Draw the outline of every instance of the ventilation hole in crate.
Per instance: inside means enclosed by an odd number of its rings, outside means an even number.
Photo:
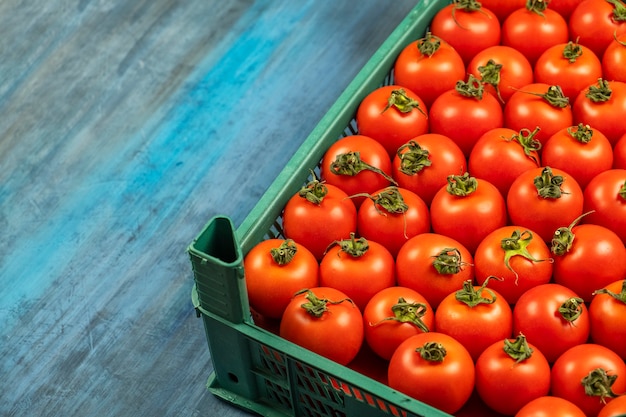
[[[265,383],[267,395],[271,403],[277,403],[286,410],[293,410],[293,405],[291,402],[291,396],[289,391],[281,386],[274,383],[272,381],[266,380]]]
[[[231,382],[238,383],[239,381],[238,377],[234,374],[232,373],[228,373],[228,377]]]

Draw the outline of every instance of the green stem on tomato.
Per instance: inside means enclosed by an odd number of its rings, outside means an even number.
[[[467,82],[461,80],[457,81],[455,87],[455,91],[464,97],[471,98],[478,100],[482,100],[484,92],[484,84],[477,78],[473,75],[469,74]]]
[[[551,253],[561,257],[571,250],[572,245],[575,238],[572,228],[584,217],[594,212],[594,210],[588,212],[584,213],[575,219],[569,226],[565,227],[561,227],[556,230],[553,235],[551,242]]]
[[[397,185],[396,181],[390,176],[382,170],[367,163],[362,160],[358,151],[350,152],[337,155],[335,159],[330,166],[330,171],[334,174],[339,175],[354,176],[363,171],[368,170],[380,175],[393,184]]]
[[[599,78],[597,84],[589,87],[588,91],[585,96],[590,100],[595,103],[600,103],[608,101],[611,97],[612,93],[608,81],[601,78]]]
[[[281,265],[285,265],[292,261],[297,252],[297,247],[295,243],[292,239],[285,239],[279,247],[270,249],[270,255],[276,264]]]
[[[351,299],[348,298],[336,301],[332,301],[327,299],[321,299],[316,296],[310,289],[304,289],[293,295],[295,296],[306,293],[305,299],[308,301],[305,303],[301,304],[301,306],[307,313],[316,318],[321,318],[324,313],[328,311],[328,304],[334,305],[343,303],[344,301],[348,301],[354,305]]]
[[[481,76],[481,80],[483,83],[491,85],[495,89],[497,96],[502,103],[504,103],[504,100],[501,95],[499,87],[501,80],[501,76],[502,64],[496,63],[493,59],[489,59],[487,63],[483,66],[479,66],[478,70]]]
[[[626,21],[626,7],[621,1],[617,0],[605,0],[610,3],[614,6],[614,7],[612,15],[613,21],[614,19],[617,23],[618,22]]]
[[[422,148],[415,140],[411,140],[399,147],[397,154],[400,159],[400,171],[407,175],[414,175],[421,171],[426,167],[431,166],[432,162],[429,157],[429,151]],[[405,148],[408,151],[404,152]]]
[[[548,3],[547,5],[547,1],[543,0],[527,0],[526,5],[526,9],[531,12],[538,14],[540,16],[545,17],[543,12],[547,9]]]
[[[324,198],[328,192],[328,188],[321,182],[316,178],[315,174],[311,169],[311,173],[314,178],[298,191],[299,196],[316,205],[320,205]]]
[[[514,230],[511,236],[512,237],[501,239],[501,248],[505,251],[504,260],[505,266],[514,273],[517,281],[519,274],[510,266],[510,259],[514,256],[520,256],[533,262],[545,262],[543,261],[553,262],[553,258],[541,259],[537,259],[529,252],[527,248],[533,240],[533,235],[530,230],[526,230],[520,233],[518,230]]]
[[[616,375],[610,375],[602,368],[596,368],[583,378],[581,382],[583,386],[586,395],[600,397],[600,401],[604,403],[606,402],[606,398],[615,398],[619,395],[613,392],[612,387],[618,376]]]
[[[534,184],[537,190],[539,197],[544,198],[549,198],[553,199],[560,198],[564,192],[561,188],[564,178],[559,175],[554,175],[550,167],[544,167],[540,176],[535,177]]]
[[[497,299],[496,294],[490,289],[486,288],[488,281],[493,278],[501,280],[499,278],[490,275],[477,290],[474,286],[472,280],[465,280],[461,289],[455,292],[455,299],[458,301],[463,303],[472,308],[481,304],[493,304]],[[487,291],[490,297],[485,297],[482,295],[483,291]]]
[[[570,323],[572,323],[580,317],[583,311],[584,301],[582,298],[576,297],[571,297],[562,303],[558,310],[559,313],[564,320]]]
[[[585,144],[589,143],[592,139],[594,131],[589,125],[583,125],[583,123],[579,123],[576,127],[568,127],[567,130],[568,134],[579,143]]]
[[[331,245],[337,244],[340,248],[341,251],[349,255],[354,258],[358,258],[364,256],[368,252],[369,248],[369,244],[366,238],[362,237],[357,239],[354,232],[350,232],[350,239],[345,239],[333,242]]]
[[[394,315],[383,319],[376,323],[370,323],[370,326],[376,326],[387,321],[393,321],[401,323],[409,323],[414,325],[419,328],[423,332],[429,332],[429,329],[422,319],[428,310],[426,304],[422,303],[408,303],[403,297],[399,297],[398,302],[391,307],[391,309]]]
[[[518,133],[513,135],[509,138],[503,137],[505,140],[519,143],[522,147],[526,156],[538,165],[540,164],[539,160],[531,153],[538,152],[542,147],[541,142],[537,139],[535,137],[540,130],[541,129],[537,126],[533,132],[526,128],[522,128]]]
[[[476,191],[478,183],[475,177],[471,177],[469,173],[465,172],[462,176],[454,175],[450,175],[446,178],[448,183],[446,188],[447,192],[453,195],[460,197],[464,197],[469,195]]]
[[[472,265],[462,260],[461,252],[456,248],[445,248],[436,255],[432,257],[434,258],[432,265],[439,274],[444,275],[451,275],[460,272],[464,266]]]
[[[605,288],[597,290],[592,294],[594,295],[601,294],[605,294],[624,304],[626,304],[626,279],[622,280],[622,285],[620,293],[615,293]]]
[[[525,336],[520,333],[512,342],[509,338],[504,340],[504,350],[506,354],[516,361],[517,364],[531,357],[534,351],[528,344]]]
[[[583,51],[581,45],[576,42],[569,41],[564,48],[562,53],[563,57],[569,61],[569,63],[575,63],[580,56],[582,56]]]
[[[569,98],[564,95],[562,88],[558,85],[550,85],[545,93],[539,93],[526,91],[522,90],[517,90],[524,93],[540,97],[553,107],[558,108],[566,108],[569,104]]]
[[[446,349],[441,343],[435,342],[426,342],[423,346],[416,348],[416,352],[419,353],[422,358],[430,362],[443,362],[447,353]]]
[[[441,44],[441,40],[439,37],[435,36],[430,32],[427,32],[424,38],[417,40],[416,45],[420,54],[423,56],[430,57],[436,53],[439,49]]]
[[[401,88],[392,90],[388,99],[386,107],[380,112],[383,113],[392,107],[396,108],[396,109],[402,113],[408,113],[416,109],[426,116],[428,116],[421,107],[419,102],[407,96],[406,90]]]
[[[626,180],[622,186],[621,186],[619,191],[618,192],[618,196],[622,199],[626,201]]]

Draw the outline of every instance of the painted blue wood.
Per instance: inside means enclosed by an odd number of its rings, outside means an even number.
[[[238,225],[348,82],[416,2],[407,0],[321,1],[254,0],[208,1],[152,0],[125,1],[7,0],[0,2],[0,416],[236,416],[245,414],[208,394],[204,385],[212,367],[201,321],[195,317],[190,298],[192,279],[186,248],[209,218],[218,213],[229,215]]]

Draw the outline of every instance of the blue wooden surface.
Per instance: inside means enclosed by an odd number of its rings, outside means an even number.
[[[186,247],[212,215],[226,214],[239,224],[309,132],[374,51],[415,4],[415,0],[299,1],[56,0],[38,1],[3,0],[0,4],[0,416],[237,416],[243,413],[209,395],[204,385],[212,367],[201,320],[196,318],[190,300],[192,278]]]

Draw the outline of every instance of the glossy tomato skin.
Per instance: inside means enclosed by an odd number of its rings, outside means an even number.
[[[612,16],[614,10],[614,6],[611,2],[604,0],[582,0],[571,13],[569,20],[569,27],[570,39],[579,39],[579,42],[593,50],[598,57],[602,57],[605,50],[612,40],[615,32],[615,34],[619,35],[626,32],[626,22],[614,20]]]
[[[406,340],[396,349],[389,363],[388,374],[389,386],[405,394],[450,414],[457,412],[469,399],[473,391],[475,373],[473,361],[466,349],[452,337],[436,332],[417,334]],[[443,345],[446,351],[444,359],[440,362],[432,362],[422,358],[416,349],[422,347],[427,343],[437,343]],[[422,383],[428,380],[428,384]]]
[[[613,149],[613,154],[614,158],[613,163],[613,169],[626,169],[626,133],[618,140]]]
[[[446,136],[433,133],[429,133],[413,138],[414,144],[408,144],[397,153],[392,162],[392,175],[400,187],[412,191],[422,198],[429,207],[433,197],[440,188],[447,184],[447,177],[452,173],[461,173],[467,171],[467,164],[465,156],[462,151],[454,141]],[[428,153],[421,158],[427,162],[413,164],[416,154],[424,151]]]
[[[581,222],[596,224],[609,228],[619,236],[626,246],[626,198],[622,190],[626,183],[626,168],[624,169],[611,169],[599,174],[591,180],[585,189],[584,194],[584,209],[585,213],[590,212]]]
[[[601,59],[602,70],[604,78],[608,80],[626,82],[626,33],[623,33],[612,40],[611,42],[607,47]]]
[[[287,305],[295,293],[304,288],[317,287],[319,282],[319,266],[317,260],[309,250],[295,242],[291,242],[287,247],[294,255],[283,264],[272,256],[272,250],[279,250],[286,241],[282,239],[268,239],[260,242],[249,251],[244,258],[244,269],[246,277],[246,284],[250,306],[257,312],[263,316],[274,319],[280,319]]]
[[[583,0],[550,0],[548,7],[553,10],[557,12],[562,16],[568,21],[573,11]]]
[[[481,3],[483,7],[488,9],[492,11],[498,18],[500,22],[504,22],[507,17],[514,11],[520,8],[524,8],[526,4],[526,0],[482,0]]]
[[[626,396],[622,395],[622,396],[615,398],[610,402],[602,407],[600,412],[596,417],[624,417],[626,414]]]
[[[548,396],[542,396],[531,401],[521,408],[515,415],[515,417],[587,417],[581,409],[571,402],[560,397]]]
[[[609,294],[603,291],[594,295],[589,306],[589,314],[591,322],[591,340],[595,343],[606,347],[612,350],[626,361],[626,302],[620,297],[616,298],[608,294],[618,295],[621,295],[624,284],[624,278],[613,282],[603,287],[603,290],[609,290]]]
[[[399,300],[403,299],[406,304],[423,304],[423,314],[420,318],[427,331],[435,331],[434,311],[424,296],[418,292],[407,287],[395,286],[381,290],[372,297],[363,311],[365,341],[374,352],[384,360],[390,360],[397,347],[408,338],[425,331],[412,321],[403,322],[399,320],[391,319],[396,317],[392,308],[399,305]]]
[[[348,299],[347,295],[338,290],[328,287],[316,287],[309,289],[318,299],[325,299],[331,301],[327,305],[327,309],[320,318],[315,317],[307,312],[302,305],[308,302],[306,292],[295,296],[288,305],[281,320],[279,333],[281,337],[338,363],[344,365],[350,363],[357,355],[364,340],[363,318],[361,312],[357,306]]]
[[[616,143],[622,135],[626,133],[626,123],[624,123],[623,117],[626,112],[626,82],[614,81],[606,81],[609,89],[611,90],[610,97],[605,101],[595,102],[587,95],[591,87],[596,87],[597,83],[581,91],[573,103],[572,108],[574,123],[588,125],[595,129],[599,130],[608,138],[612,145]]]
[[[531,288],[522,294],[515,305],[513,311],[513,334],[523,333],[529,342],[536,346],[544,355],[549,363],[553,363],[562,353],[573,346],[587,342],[590,332],[590,317],[586,306],[574,291],[562,285],[551,283],[547,283]],[[563,304],[573,299],[578,299],[570,309],[578,307],[580,316],[567,320],[559,311]]]

